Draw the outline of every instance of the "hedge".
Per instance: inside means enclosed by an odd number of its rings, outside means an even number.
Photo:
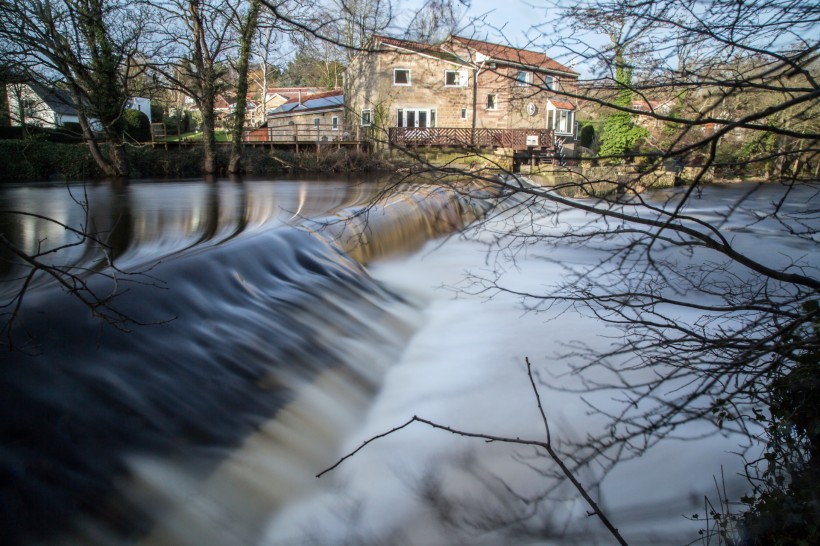
[[[7,159],[0,163],[0,182],[12,182],[62,179],[71,180],[85,180],[103,178],[103,174],[94,162],[85,144],[62,144],[34,139],[21,140],[0,140],[0,156]],[[355,172],[385,170],[391,167],[370,155],[352,150],[326,150],[297,154],[289,152],[248,147],[244,151],[243,166],[248,175],[264,175],[288,172]],[[158,147],[128,145],[127,149],[132,178],[192,177],[202,175],[203,152],[201,146],[194,146],[165,149]],[[228,161],[229,147],[220,145],[217,149],[217,167],[221,174],[225,172]],[[102,152],[107,155],[107,149],[103,146]]]

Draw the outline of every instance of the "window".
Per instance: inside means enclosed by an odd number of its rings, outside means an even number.
[[[547,119],[547,128],[554,130],[556,134],[570,135],[574,134],[574,114],[573,110],[557,108],[553,104],[548,104]]]
[[[462,87],[466,86],[467,82],[467,76],[465,71],[447,70],[445,72],[445,87]]]
[[[393,72],[393,85],[397,85],[407,86],[411,85],[411,71],[408,69],[404,69],[396,68]]]
[[[334,131],[338,130],[338,116],[333,116],[331,119],[331,130],[335,130]]]
[[[436,109],[401,108],[403,109],[397,109],[397,127],[420,128],[436,127]]]
[[[556,79],[552,76],[544,76],[544,83],[546,88],[551,90],[555,90],[556,88]]]
[[[516,86],[524,86],[528,85],[532,83],[532,73],[525,71],[519,71],[516,76]]]
[[[496,110],[497,108],[497,95],[495,94],[488,94],[487,97],[487,109],[490,110]]]
[[[314,127],[318,128],[320,124],[320,118],[316,117],[314,118],[313,119],[313,123]]]
[[[364,109],[361,111],[360,126],[371,126],[372,122],[372,113],[371,109]]]
[[[462,120],[466,120],[468,117],[467,111],[468,112],[467,108],[461,108],[461,118]]]

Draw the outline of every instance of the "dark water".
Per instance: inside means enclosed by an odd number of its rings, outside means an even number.
[[[0,390],[0,534],[6,543],[131,543],[245,544],[254,542],[267,516],[303,486],[287,482],[300,459],[314,458],[314,469],[329,463],[337,441],[365,409],[382,376],[384,366],[395,360],[413,330],[414,305],[376,283],[349,253],[363,260],[425,240],[440,230],[458,229],[474,212],[451,196],[417,189],[384,202],[364,216],[364,205],[377,200],[382,184],[341,181],[274,181],[240,182],[226,180],[58,186],[6,187],[0,193],[0,228],[13,245],[59,271],[73,291],[42,272],[34,274],[18,309],[20,290],[31,264],[9,254],[3,261],[3,336]],[[246,461],[234,466],[238,477],[220,478],[218,501],[206,510],[196,507],[208,496],[185,487],[205,482],[240,447],[260,443],[274,467],[261,470]],[[193,512],[168,518],[180,505],[194,505]],[[306,403],[325,406],[317,413],[298,409]],[[426,211],[419,212],[419,194],[425,195]],[[321,394],[311,393],[311,387],[324,382]]]

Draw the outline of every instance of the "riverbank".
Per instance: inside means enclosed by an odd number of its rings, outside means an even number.
[[[296,152],[287,150],[248,146],[244,151],[243,160],[244,174],[250,176],[274,176],[284,174],[338,173],[421,173],[440,168],[454,174],[472,174],[485,177],[504,172],[513,166],[489,150],[487,155],[451,150],[415,150],[407,154],[395,150],[377,150],[371,153],[351,148],[321,147],[307,151]],[[0,156],[6,159],[0,163],[0,183],[37,181],[90,180],[106,178],[84,144],[59,143],[36,139],[0,139]],[[634,165],[561,167],[545,164],[534,168],[522,166],[521,173],[539,185],[555,188],[570,197],[601,196],[617,192],[626,183],[640,191],[671,186],[693,180],[699,176],[699,167],[686,167],[679,173],[671,171],[642,172]],[[174,147],[168,148],[139,145],[126,146],[131,169],[130,178],[187,178],[202,176],[203,150],[197,146]],[[709,169],[705,176],[700,176],[702,182],[711,183],[759,181],[761,177],[734,176],[728,179],[721,170]],[[228,146],[218,146],[216,159],[217,175],[226,175],[229,153]]]
[[[85,144],[65,144],[33,139],[29,140],[0,140],[0,156],[6,159],[0,163],[0,182],[21,182],[43,180],[85,180],[105,178],[102,172],[97,166]],[[299,153],[246,146],[243,157],[243,166],[247,175],[273,175],[286,173],[337,172],[374,172],[395,170],[395,166],[391,163],[357,150],[320,149],[316,151]],[[126,147],[128,155],[132,178],[167,177],[171,178],[201,176],[202,172],[203,152],[200,147],[191,147],[166,149],[135,145]],[[218,147],[216,161],[219,174],[225,174],[228,162],[229,152],[228,147]]]

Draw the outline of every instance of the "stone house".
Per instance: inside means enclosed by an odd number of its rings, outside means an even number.
[[[344,95],[341,89],[308,94],[300,93],[267,114],[267,126],[246,133],[244,139],[248,141],[270,142],[331,141],[350,140],[352,136],[349,127],[344,127]]]
[[[575,103],[555,92],[564,89],[572,89],[580,75],[542,53],[454,36],[438,44],[431,45],[375,35],[369,50],[354,57],[345,72],[345,91],[348,120],[362,126],[374,125],[380,129],[415,129],[444,128],[463,130],[474,135],[479,130],[553,130],[555,135],[570,139],[575,137]]]

